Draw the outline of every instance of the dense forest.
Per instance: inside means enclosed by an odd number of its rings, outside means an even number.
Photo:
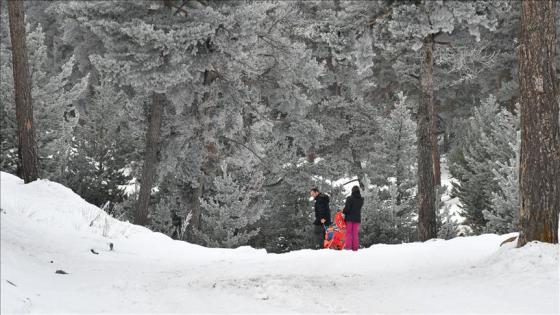
[[[237,247],[245,244],[277,253],[312,247],[313,211],[308,191],[315,186],[330,196],[332,213],[344,204],[346,183],[360,185],[365,201],[362,213],[362,245],[391,244],[487,233],[503,234],[521,230],[520,245],[535,239],[558,243],[558,214],[560,207],[559,48],[560,8],[555,1],[392,1],[245,1],[167,0],[151,1],[2,1],[0,56],[1,170],[18,175],[28,182],[39,178],[57,181],[120,220],[128,220],[184,241],[211,247]],[[454,219],[442,197],[448,191],[460,201],[462,222]],[[453,188],[441,185],[442,165],[450,170]]]

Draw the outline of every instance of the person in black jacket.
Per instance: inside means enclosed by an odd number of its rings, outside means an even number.
[[[316,240],[318,248],[323,248],[324,239],[325,233],[324,225],[329,226],[331,223],[330,210],[329,203],[330,199],[328,195],[322,193],[316,188],[312,188],[310,191],[311,196],[314,198],[315,202],[314,208],[315,212],[314,231],[314,239]]]
[[[364,203],[364,199],[361,195],[360,190],[358,186],[353,186],[351,196],[347,197],[344,209],[342,209],[346,223],[346,238],[345,249],[350,250],[357,251],[359,247],[359,228],[361,221],[361,209]]]

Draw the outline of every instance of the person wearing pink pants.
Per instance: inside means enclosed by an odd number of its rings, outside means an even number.
[[[359,247],[359,229],[361,221],[361,209],[364,203],[364,199],[361,195],[359,186],[353,186],[351,195],[346,199],[345,206],[342,210],[346,221],[345,249],[350,250],[357,251]]]
[[[346,224],[345,245],[345,249],[350,250],[357,251],[359,247],[359,230],[360,224],[359,222],[355,222],[347,221]]]

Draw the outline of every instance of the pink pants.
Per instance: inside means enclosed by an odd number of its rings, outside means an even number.
[[[359,229],[360,223],[347,221],[346,224],[346,232],[345,249],[349,250],[352,249],[353,251],[357,251],[359,247]]]

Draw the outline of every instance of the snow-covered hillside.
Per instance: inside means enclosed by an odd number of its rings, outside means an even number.
[[[59,184],[42,180],[26,185],[18,177],[1,173],[1,313],[307,313],[559,313],[558,246],[534,242],[520,249],[513,248],[511,242],[501,247],[500,243],[511,235],[486,235],[399,245],[377,245],[357,252],[321,251],[302,250],[284,254],[268,254],[264,251],[245,247],[232,250],[206,248],[170,239],[166,236],[131,224],[115,220]],[[109,243],[114,243],[114,250],[109,250]],[[56,274],[57,269],[69,274]]]

